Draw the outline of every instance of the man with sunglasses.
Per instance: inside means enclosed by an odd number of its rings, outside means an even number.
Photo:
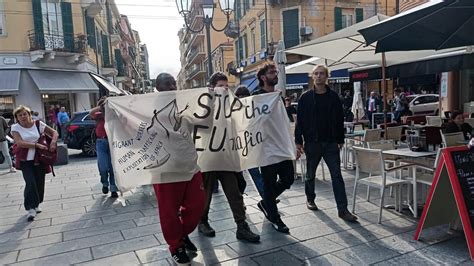
[[[258,208],[263,212],[267,219],[271,222],[274,229],[283,233],[289,233],[289,229],[282,220],[278,211],[276,200],[278,196],[291,187],[294,181],[294,170],[293,161],[289,160],[286,160],[281,162],[262,167],[260,168],[264,183],[264,191],[263,200],[257,204]],[[268,62],[263,65],[257,72],[257,78],[259,81],[259,88],[252,93],[252,95],[256,95],[275,92],[275,86],[278,82],[278,72],[275,64]]]

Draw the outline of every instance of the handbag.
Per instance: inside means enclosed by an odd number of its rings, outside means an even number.
[[[57,158],[57,152],[56,150],[53,152],[48,149],[49,150],[36,149],[36,155],[39,162],[45,165],[51,165],[51,166],[56,162]],[[39,122],[38,119],[35,123],[39,134],[40,134],[40,137],[36,143],[44,145],[49,148],[52,141],[51,137],[44,133],[41,133],[39,127]]]

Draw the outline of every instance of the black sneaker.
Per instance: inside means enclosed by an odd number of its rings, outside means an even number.
[[[262,199],[261,201],[257,203],[257,207],[261,210],[267,219],[269,220],[267,211],[266,210],[264,206],[264,203]]]
[[[186,252],[184,247],[180,247],[176,252],[171,254],[173,259],[176,264],[181,265],[188,265],[190,264],[190,260]]]
[[[189,237],[190,236],[185,236],[183,239],[185,249],[189,250],[187,251],[197,252],[198,249],[197,248],[191,241]]]
[[[319,210],[317,206],[314,201],[308,201],[307,200],[306,205],[308,209],[313,211],[317,211]]]
[[[236,238],[240,240],[245,240],[252,243],[255,243],[260,241],[260,236],[252,232],[246,222],[242,222],[244,223],[240,223],[237,225]]]
[[[198,226],[198,231],[204,235],[208,237],[214,237],[215,235],[215,230],[208,224],[210,223],[200,223]]]
[[[109,190],[110,189],[106,186],[103,186],[102,189],[102,193],[104,194],[108,194]]]
[[[338,216],[342,219],[349,222],[357,222],[358,217],[354,215],[347,210],[343,210],[338,212]]]
[[[272,225],[276,231],[288,234],[289,232],[289,228],[285,225],[281,219],[280,217],[276,222],[272,222]]]
[[[117,192],[112,192],[111,194],[111,198],[118,198],[119,197]]]

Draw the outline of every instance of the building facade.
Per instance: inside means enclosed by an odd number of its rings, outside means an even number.
[[[312,0],[305,1],[293,0],[236,0],[235,20],[238,26],[238,36],[234,42],[234,46],[236,61],[233,65],[239,79],[239,83],[246,85],[253,90],[257,85],[255,75],[258,67],[267,60],[271,60],[279,40],[283,40],[286,48],[290,48],[352,25],[379,13],[391,16],[396,13],[396,0],[381,1],[363,0],[359,1],[341,0],[326,0],[322,1]],[[288,64],[298,62],[306,58],[298,55],[287,55]]]
[[[50,106],[64,106],[69,113],[90,109],[95,104],[103,86],[92,73],[101,75],[113,82],[117,79],[119,72],[115,58],[121,41],[118,25],[120,19],[120,15],[114,0],[83,0],[79,1],[61,0],[30,0],[26,1],[0,1],[0,112],[9,116],[15,107],[21,104],[27,105],[44,117]]]
[[[182,88],[192,88],[203,87],[207,85],[208,77],[213,73],[209,73],[207,61],[208,48],[206,42],[207,38],[207,34],[204,28],[204,17],[202,8],[200,6],[203,0],[193,0],[191,12],[187,18],[187,23],[190,28],[196,31],[201,30],[195,33],[185,28],[181,29],[178,33],[180,41],[181,65],[181,69],[178,75],[178,87]],[[231,38],[227,37],[224,31],[218,32],[210,29],[211,53],[218,53],[218,47],[232,40]],[[227,19],[220,9],[219,1],[215,0],[215,7],[213,15],[213,26],[217,29],[224,29],[226,26]],[[228,68],[217,68],[213,65],[213,72],[218,71],[222,71],[229,75]],[[226,45],[226,51],[232,47]],[[214,56],[211,55],[211,60],[214,60]],[[223,57],[227,60],[228,57]]]

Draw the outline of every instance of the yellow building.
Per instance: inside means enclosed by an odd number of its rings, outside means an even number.
[[[193,0],[191,12],[187,18],[188,26],[195,31],[199,31],[198,34],[186,29],[182,29],[177,33],[180,39],[181,65],[181,70],[178,76],[178,84],[181,88],[193,88],[206,86],[208,78],[212,73],[208,73],[207,56],[208,47],[206,42],[207,38],[206,30],[204,28],[204,21],[203,11],[201,7],[202,0]],[[211,38],[211,52],[216,53],[221,44],[227,43],[233,39],[226,36],[224,32],[216,32],[212,28],[210,32]],[[213,26],[217,29],[223,29],[226,25],[226,17],[220,9],[219,1],[215,0],[215,6],[213,17]],[[218,71],[222,71],[229,75],[227,68],[221,68],[217,69],[213,66],[213,72]],[[227,65],[230,61],[225,61],[221,65]],[[229,56],[224,56],[224,60],[229,60]],[[229,45],[226,48],[226,54],[228,54]],[[234,81],[230,80],[231,84]]]
[[[234,44],[237,60],[233,65],[240,78],[240,83],[250,86],[250,89],[254,89],[258,82],[254,81],[257,68],[267,59],[271,59],[279,40],[284,40],[285,48],[289,48],[325,35],[334,31],[353,25],[378,13],[390,15],[394,15],[396,11],[396,0],[383,1],[363,0],[358,1],[342,0],[325,0],[321,1],[311,0],[306,1],[292,0],[236,0],[235,20],[239,25],[240,33]],[[305,58],[297,55],[288,55],[288,64],[300,61]]]
[[[117,48],[121,41],[117,26],[120,16],[114,0],[28,0],[24,1],[0,1],[0,112],[9,114],[17,105],[24,104],[39,112],[40,116],[46,118],[46,112],[51,105],[65,106],[67,111],[71,113],[91,108],[95,103],[100,94],[108,93],[106,87],[92,73],[97,73],[106,77],[113,82],[118,73],[116,60]]]

